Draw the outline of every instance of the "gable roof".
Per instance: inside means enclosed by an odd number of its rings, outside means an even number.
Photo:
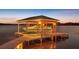
[[[41,19],[48,19],[58,21],[58,20],[53,18],[41,15],[40,16],[36,16],[25,18],[18,21],[29,20]]]

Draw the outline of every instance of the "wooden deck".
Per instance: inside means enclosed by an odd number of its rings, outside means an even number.
[[[51,35],[42,35],[42,36],[38,34],[23,34],[23,38],[21,39],[25,39],[25,42],[26,40],[28,42],[28,46],[30,46],[29,42],[30,43],[32,41],[39,40],[40,42],[41,47],[43,43],[43,41],[42,43],[44,37],[45,38],[51,38],[51,41],[54,41],[54,40],[57,41],[57,38],[60,37],[62,39],[66,37],[68,37],[68,33],[54,33]],[[24,48],[19,46],[23,46],[24,45],[22,43],[16,46],[18,47],[15,48]],[[26,39],[27,37],[29,39]],[[54,43],[55,42],[53,42],[53,43]],[[27,46],[26,45],[26,47],[27,47]],[[40,46],[39,45],[39,47],[40,47]]]
[[[51,35],[42,35],[42,36],[39,34],[23,34],[23,36],[18,38],[18,39],[22,39],[26,41],[37,40],[38,39],[51,37],[53,36],[53,37],[57,36],[56,37],[58,36],[63,37],[68,37],[68,33],[54,33]]]
[[[16,48],[16,46],[20,45],[18,44],[25,42],[23,41],[28,41],[28,42],[32,40],[38,40],[39,38],[40,42],[41,43],[42,43],[42,39],[41,38],[51,37],[51,35],[44,35],[42,36],[38,34],[22,34],[22,36],[15,39],[4,44],[0,46],[1,49],[9,49]],[[68,35],[68,33],[53,33],[52,36],[56,36],[57,38],[57,36],[64,37],[62,36],[67,37]]]

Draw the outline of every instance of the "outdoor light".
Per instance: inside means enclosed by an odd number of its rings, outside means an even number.
[[[53,23],[53,25],[56,25],[56,23]]]
[[[38,24],[42,24],[41,20],[40,22],[39,20]]]

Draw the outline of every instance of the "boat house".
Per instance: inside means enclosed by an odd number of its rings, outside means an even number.
[[[56,32],[56,28],[57,26],[58,20],[53,18],[41,15],[39,16],[30,17],[23,19],[22,19],[16,22],[18,22],[18,33],[20,33],[20,31],[24,30],[26,32],[35,32],[43,34],[47,32],[52,32],[50,31],[55,32]],[[25,24],[25,25],[22,29],[22,26],[20,27],[21,24]]]
[[[18,32],[17,33],[22,35],[26,37],[30,37],[28,40],[28,42],[32,40],[40,39],[41,44],[42,42],[43,37],[44,38],[51,37],[53,41],[53,36],[52,35],[56,33],[56,29],[58,22],[58,20],[53,18],[41,15],[40,16],[36,16],[30,17],[23,19],[20,20],[16,22],[18,22]],[[23,46],[23,44],[19,44],[16,48],[22,48]],[[23,38],[26,39],[27,41],[27,38]],[[23,25],[23,26],[22,27],[22,25]],[[28,43],[28,45],[29,45],[29,44]]]

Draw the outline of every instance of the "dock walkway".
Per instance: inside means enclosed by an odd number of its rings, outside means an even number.
[[[15,39],[4,44],[0,46],[0,49],[11,49],[16,48],[17,44],[18,46],[19,44],[25,42],[23,41],[28,41],[28,42],[32,40],[36,40],[39,39],[42,44],[42,39],[40,38],[52,37],[48,35],[49,36],[46,35],[45,37],[45,35],[41,37],[41,35],[37,34],[23,34],[22,36]],[[68,36],[68,33],[53,33],[53,36],[62,36],[60,37],[64,36],[64,37]]]

